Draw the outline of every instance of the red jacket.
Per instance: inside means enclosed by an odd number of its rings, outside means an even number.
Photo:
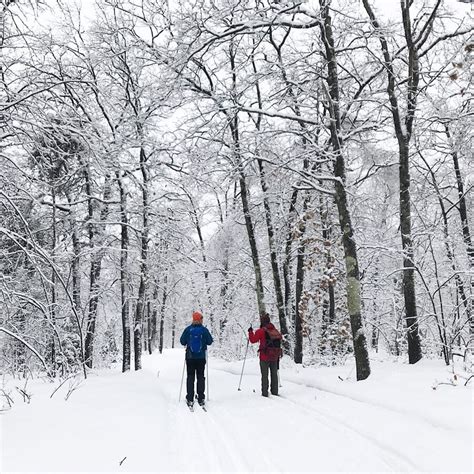
[[[266,345],[266,337],[264,328],[260,328],[255,331],[249,331],[248,336],[249,334],[249,342],[254,343],[260,342],[259,349],[259,354],[260,360],[265,361],[271,361],[270,357],[266,354],[264,350]],[[265,327],[269,329],[273,329],[275,328],[273,324],[269,322]]]

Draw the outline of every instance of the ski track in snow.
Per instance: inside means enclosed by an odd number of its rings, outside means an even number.
[[[263,398],[260,394],[260,377],[257,359],[248,360],[241,391],[237,391],[240,374],[236,364],[211,359],[209,370],[211,397],[205,413],[196,403],[192,413],[185,404],[186,380],[179,403],[178,399],[183,363],[183,351],[169,350],[163,354],[144,357],[143,371],[124,374],[109,371],[99,377],[92,375],[68,402],[61,401],[59,391],[53,400],[36,398],[30,405],[19,405],[5,415],[5,455],[3,470],[55,472],[87,471],[144,472],[212,472],[316,472],[320,471],[359,472],[465,471],[468,440],[464,431],[455,431],[455,424],[447,428],[426,416],[412,416],[416,408],[396,410],[397,394],[392,399],[372,393],[371,388],[348,383],[340,392],[318,379],[309,383],[299,380],[300,375],[284,369],[279,397]],[[83,451],[87,456],[76,456]],[[60,433],[69,433],[63,438]]]
[[[207,422],[209,428],[206,433],[212,433],[211,446],[219,446],[219,443],[224,449],[224,456],[223,454],[224,463],[223,467],[226,469],[221,468],[220,471],[228,470],[228,463],[230,459],[233,470],[240,470],[249,471],[251,467],[244,462],[244,453],[237,449],[230,437],[231,431],[224,431],[219,423],[215,419],[215,417],[210,410],[202,415],[206,417],[205,422]]]
[[[231,436],[231,430],[227,431],[222,428],[222,422],[216,421],[213,411],[212,404],[208,405],[207,413],[195,402],[194,411],[190,411],[185,402],[186,380],[183,381],[182,397],[179,404],[175,400],[176,395],[169,389],[177,386],[177,378],[169,374],[162,377],[163,384],[157,384],[156,388],[161,394],[168,406],[168,412],[174,413],[171,418],[176,422],[170,431],[171,435],[168,439],[169,450],[176,458],[179,464],[179,470],[183,471],[196,470],[196,465],[191,463],[193,459],[201,459],[198,469],[220,472],[248,471],[252,469],[244,461],[244,455],[240,453]],[[153,375],[154,369],[148,367],[147,372]],[[183,457],[182,449],[191,451]],[[182,448],[177,450],[172,447],[177,446]],[[232,422],[228,426],[232,426]]]
[[[368,400],[351,394],[339,392],[336,390],[328,388],[316,383],[314,384],[309,384],[306,382],[302,382],[286,379],[287,382],[304,387],[315,389],[339,397],[351,400],[355,402],[364,404],[370,407],[375,407],[395,413],[393,414],[406,416],[412,420],[416,418],[420,421],[425,423],[433,427],[441,428],[447,430],[451,430],[451,427],[439,421],[435,422],[432,418],[427,417],[413,410],[409,410],[398,407],[393,407],[375,400]]]
[[[313,407],[309,407],[293,400],[283,395],[281,395],[273,400],[282,400],[290,403],[298,409],[307,413],[316,418],[319,423],[323,423],[320,418],[321,416],[327,420],[328,420],[327,426],[334,427],[334,424],[340,425],[366,440],[370,444],[377,446],[382,455],[382,458],[387,458],[389,462],[387,462],[387,468],[392,469],[396,466],[396,470],[405,471],[418,471],[419,467],[415,466],[408,458],[396,450],[385,444],[379,441],[373,436],[367,434],[352,425],[337,417],[327,415],[326,413]]]
[[[315,423],[321,423],[340,432],[341,436],[348,438],[347,429],[362,438],[380,453],[379,459],[387,461],[387,470],[408,471],[449,471],[462,472],[465,458],[458,455],[460,445],[470,450],[469,446],[454,428],[422,414],[402,408],[398,411],[390,401],[382,400],[372,401],[373,396],[368,392],[364,393],[368,399],[364,400],[361,396],[341,393],[334,389],[323,387],[319,384],[295,380],[295,373],[283,379],[284,386],[279,397],[270,397],[270,400],[278,400],[285,401],[293,406],[293,410],[303,412],[313,417]],[[452,462],[445,463],[445,467],[441,467],[436,463],[443,458],[438,451],[427,449],[428,439],[438,442],[443,439],[445,448],[453,454]],[[326,399],[313,402],[308,396],[308,390],[321,392]],[[234,369],[220,367],[215,369],[235,376],[238,372]],[[416,432],[420,434],[409,441],[406,432]],[[375,424],[366,426],[365,420],[371,420]],[[335,407],[341,407],[341,414],[337,414]],[[358,419],[351,421],[356,413],[360,414]],[[377,429],[378,424],[381,429]]]
[[[370,444],[376,446],[382,455],[382,459],[386,457],[391,462],[387,462],[387,470],[393,469],[396,465],[396,470],[407,471],[419,470],[419,467],[414,464],[409,458],[390,446],[381,442],[369,434],[365,433],[360,429],[345,421],[341,417],[331,416],[318,409],[314,406],[309,406],[305,403],[300,401],[296,401],[280,393],[278,397],[269,397],[270,403],[277,403],[281,401],[291,404],[292,408],[311,416],[315,424],[322,424],[339,433],[339,435],[346,433],[347,429],[354,433],[359,437],[366,441]],[[312,389],[317,388],[308,384],[290,382],[285,379],[285,387],[288,383]],[[235,375],[233,371],[220,368],[214,370],[216,370]],[[350,400],[357,401],[350,397],[344,397],[344,395],[337,394],[327,391],[327,392]],[[322,416],[326,420],[326,424],[320,417]],[[382,404],[380,407],[384,408]]]

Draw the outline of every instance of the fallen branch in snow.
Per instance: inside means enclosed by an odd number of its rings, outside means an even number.
[[[50,400],[54,395],[64,384],[67,381],[73,377],[75,377],[76,374],[74,374],[69,376],[64,380],[62,381],[58,387],[54,390],[50,396]]]
[[[355,366],[353,367],[352,368],[348,374],[345,378],[342,378],[342,377],[338,375],[338,377],[341,381],[345,381],[348,380],[351,376],[354,370]]]
[[[71,383],[70,383],[67,394],[66,393],[65,400],[67,401],[70,396],[79,386],[82,382],[82,380],[78,380],[76,379]]]
[[[431,388],[434,390],[436,390],[439,385],[445,385],[454,386],[458,386],[455,383],[451,382],[440,382],[438,383]]]
[[[7,393],[4,389],[0,389],[2,393],[2,394],[6,399],[8,403],[10,408],[11,408],[14,403],[14,402],[9,393]]]
[[[17,391],[23,396],[23,401],[29,404],[31,400],[32,395],[30,392],[30,394],[26,392],[26,386],[25,389],[22,389],[18,387],[16,387]]]
[[[125,456],[119,463],[120,467],[124,461],[125,461],[127,457]]]
[[[68,390],[65,397],[66,402],[70,396],[79,386],[82,382],[82,380],[75,379],[78,374],[72,374],[62,381],[58,387],[54,390],[50,396],[50,400],[54,395],[67,381],[71,381],[72,378],[73,380],[74,381],[70,382]]]
[[[31,399],[31,395],[27,393],[27,392],[22,389],[18,388],[20,387],[15,387],[18,392],[22,395],[23,399],[23,401],[28,403],[29,404]]]

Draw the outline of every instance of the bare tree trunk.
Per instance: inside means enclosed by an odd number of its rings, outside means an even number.
[[[6,36],[6,28],[7,24],[5,16],[9,6],[15,2],[15,0],[3,0],[0,6],[0,55],[3,59],[5,53],[3,52]],[[0,63],[0,85],[2,90],[5,94],[5,101],[11,101],[9,92],[8,87],[5,80],[5,61],[1,60]]]
[[[319,210],[319,214],[321,219],[322,231],[322,237],[324,241],[324,245],[328,244],[326,248],[326,267],[329,274],[333,266],[330,243],[332,225],[330,221],[328,209],[324,209],[324,203],[322,197],[320,197]],[[334,283],[330,280],[328,283],[327,294],[323,302],[323,311],[322,318],[326,325],[332,325],[335,321],[335,298]]]
[[[122,329],[122,372],[130,371],[131,359],[131,345],[130,322],[129,300],[128,293],[128,260],[129,242],[128,227],[127,204],[127,192],[124,187],[123,178],[121,173],[118,169],[116,176],[120,194],[120,208],[121,230],[121,243],[120,266],[121,311]]]
[[[467,256],[471,268],[474,268],[474,246],[472,242],[468,220],[466,198],[463,181],[459,164],[458,152],[452,149],[451,154],[456,177],[456,182],[458,193],[458,197],[459,199],[457,208],[459,212],[460,216],[464,241],[466,245]],[[446,134],[450,142],[452,138],[449,129],[448,125],[445,125]],[[453,147],[452,143],[449,144]]]
[[[158,290],[158,285],[155,281],[152,300],[153,302],[153,309],[149,308],[149,339],[148,344],[149,354],[151,354],[156,346],[157,332],[157,316],[158,312],[157,308]],[[148,302],[150,306],[152,302]]]
[[[175,346],[176,328],[176,313],[174,309],[173,310],[172,320],[171,337],[171,348],[174,348]]]
[[[55,334],[56,330],[56,312],[57,306],[56,283],[56,273],[53,267],[51,275],[51,299],[50,310],[51,324],[53,328],[50,341],[51,361],[51,370],[54,377],[57,369],[56,359]],[[51,190],[52,198],[52,249],[51,260],[53,265],[57,264],[55,256],[56,252],[57,236],[56,204],[56,193],[54,184],[52,184]]]
[[[450,262],[456,284],[456,289],[466,311],[468,321],[472,320],[470,303],[465,291],[464,284],[457,270],[454,251],[452,247],[449,233],[448,214],[439,187],[435,174],[432,168],[421,152],[417,151],[427,167],[431,176],[433,185],[437,195],[443,221],[443,228],[444,244],[447,257]],[[463,189],[461,181],[461,190]],[[458,312],[458,319],[459,317],[459,310]]]
[[[76,312],[79,313],[81,310],[81,281],[80,262],[81,246],[78,233],[77,227],[77,223],[75,219],[72,215],[72,209],[71,211],[69,220],[71,228],[71,234],[73,250],[72,267],[71,273],[72,279],[72,296]],[[70,206],[72,201],[70,196],[67,194],[67,199]]]
[[[283,268],[285,291],[284,305],[287,317],[292,314],[295,324],[295,350],[294,352],[295,362],[302,363],[302,354],[303,346],[302,333],[301,310],[299,306],[301,299],[302,291],[304,284],[304,268],[303,266],[306,243],[302,235],[300,241],[298,248],[295,302],[294,307],[291,303],[291,289],[290,276],[291,250],[293,238],[293,232],[292,227],[296,214],[296,206],[298,195],[298,190],[296,187],[292,193],[288,215],[288,234],[285,247],[285,257]],[[278,64],[282,77],[291,100],[291,106],[296,116],[302,117],[299,100],[294,90],[294,84],[289,80],[286,68],[283,61],[282,49],[290,33],[290,29],[287,30],[280,43],[281,44],[277,44],[270,28],[269,35],[269,39],[277,54]],[[303,146],[306,150],[308,143],[308,137],[311,133],[308,129],[307,124],[302,120],[298,121],[303,136],[302,141]],[[306,157],[303,161],[303,173],[309,170],[309,161]],[[306,210],[309,201],[309,197],[304,198],[303,206]],[[259,101],[259,108],[262,109],[261,101]],[[316,143],[319,131],[316,134]]]
[[[168,276],[169,275],[165,274],[163,286],[163,291],[162,302],[160,312],[160,318],[159,341],[159,352],[162,353],[164,345],[164,327],[165,313],[166,305],[168,294]]]
[[[229,287],[230,283],[229,278],[229,262],[230,258],[229,243],[227,236],[226,235],[223,245],[223,252],[220,271],[221,276],[220,291],[219,291],[221,307],[221,315],[218,328],[219,340],[222,340],[224,330],[228,320],[229,301]],[[224,214],[221,203],[216,193],[216,198],[218,205],[220,221],[222,228],[224,228]],[[232,203],[232,208],[234,208],[237,191],[237,184],[234,182],[234,190]],[[227,195],[228,191],[226,191],[225,203],[226,203],[225,213],[227,218],[228,212],[228,204]]]
[[[211,286],[209,280],[209,274],[207,261],[206,250],[200,222],[196,206],[192,197],[185,191],[186,195],[187,195],[191,205],[191,215],[194,222],[200,245],[201,253],[201,257],[204,267],[203,271],[205,283],[209,314],[207,315],[209,319],[209,323],[212,328],[213,326],[213,313],[212,309],[213,307],[211,295]]]
[[[254,271],[255,275],[257,303],[259,313],[265,312],[264,290],[260,263],[254,226],[251,215],[249,201],[249,193],[246,180],[241,153],[240,144],[239,119],[237,113],[232,117],[225,113],[229,118],[229,127],[231,132],[233,145],[233,153],[238,171],[239,175],[240,194],[241,198],[244,217],[251,253]],[[229,56],[232,71],[233,85],[233,91],[236,92],[236,81],[235,52],[233,48],[233,43],[231,43]]]
[[[142,203],[143,207],[142,214],[142,226],[140,252],[140,281],[135,314],[134,329],[134,350],[135,370],[140,370],[142,367],[141,361],[142,349],[142,334],[144,318],[144,312],[146,305],[146,291],[148,279],[148,244],[149,222],[148,182],[149,180],[147,164],[147,157],[143,145],[140,149],[140,169],[142,176]]]
[[[463,237],[466,246],[466,250],[470,269],[472,273],[474,270],[474,246],[472,242],[468,220],[466,200],[466,194],[464,188],[463,181],[459,164],[459,159],[457,151],[454,149],[453,144],[450,144],[452,148],[451,155],[453,159],[453,163],[456,177],[456,182],[458,193],[458,205],[457,207],[460,215]],[[471,363],[474,363],[474,317],[471,298],[468,311],[469,331],[469,341],[468,345],[470,348],[472,360]],[[447,136],[451,143],[451,134],[449,130],[449,126],[445,123],[445,130]],[[474,277],[471,276],[471,292],[474,296]]]
[[[410,144],[417,101],[419,78],[419,69],[418,48],[413,39],[410,16],[410,3],[401,0],[402,15],[406,44],[408,52],[408,63],[407,110],[402,124],[402,119],[397,96],[397,85],[392,59],[388,49],[388,44],[370,5],[367,0],[363,0],[364,6],[374,28],[377,32],[384,57],[384,63],[388,78],[387,91],[391,107],[392,116],[399,149],[400,216],[400,227],[402,246],[404,254],[403,261],[403,290],[405,305],[405,317],[407,328],[408,354],[410,364],[414,364],[422,358],[421,343],[419,333],[416,302],[414,253],[413,248],[411,225],[410,171],[409,166]],[[428,20],[428,33],[431,27],[429,23],[433,21],[440,2],[438,2]]]
[[[105,253],[103,235],[103,223],[108,215],[108,206],[107,202],[110,198],[111,190],[110,175],[105,176],[103,199],[103,203],[100,215],[100,222],[98,226],[93,223],[94,216],[92,192],[89,171],[85,170],[86,191],[88,198],[88,212],[89,244],[91,251],[90,284],[89,304],[88,309],[85,343],[85,363],[87,367],[92,368],[93,360],[93,349],[100,289],[100,280],[102,260]]]
[[[279,318],[280,328],[282,335],[287,336],[288,330],[284,300],[275,240],[275,234],[271,208],[268,196],[269,192],[263,160],[260,157],[260,152],[257,147],[256,154],[261,187],[262,191],[266,225],[269,245],[270,257],[274,287],[277,304],[277,309]],[[256,80],[256,90],[259,109],[263,107],[259,82]],[[261,131],[261,125],[262,115],[259,113],[255,125],[258,133]],[[252,51],[252,64],[255,75],[258,76],[258,73]],[[285,337],[284,342],[285,350],[289,350],[287,338]]]
[[[438,316],[433,297],[433,310],[437,324],[440,340],[442,347],[442,352],[446,365],[449,365],[452,358],[452,345],[448,338],[446,327],[446,320],[444,314],[444,307],[442,295],[442,287],[440,281],[438,267],[435,254],[432,243],[432,237],[430,234],[429,239],[429,246],[434,265],[434,272],[437,285],[437,291],[439,303],[439,308],[440,316]]]
[[[268,197],[268,185],[267,185],[263,161],[257,158],[257,160],[260,176],[260,180],[263,196],[263,200],[269,245],[271,266],[278,312],[281,333],[285,337],[288,333],[288,327],[285,308],[285,303],[283,295],[280,273],[275,240],[275,234],[271,209]],[[284,344],[288,345],[286,337],[284,340]]]
[[[296,285],[295,294],[295,338],[294,359],[295,363],[301,364],[303,361],[303,322],[302,307],[301,307],[304,284],[305,269],[304,269],[306,246],[305,240],[306,226],[306,213],[308,209],[310,198],[308,194],[304,197],[302,214],[303,223],[299,226],[300,232],[300,240],[297,251]]]
[[[286,311],[289,320],[294,321],[295,314],[294,303],[292,299],[291,280],[290,270],[291,266],[291,254],[293,239],[293,227],[296,216],[296,206],[299,190],[294,188],[290,200],[290,204],[288,212],[287,233],[283,266],[283,273],[285,296],[284,298]]]
[[[403,263],[404,268],[403,273],[403,291],[405,303],[405,316],[408,332],[407,336],[408,340],[409,363],[414,364],[422,358],[421,347],[421,342],[419,336],[416,301],[414,252],[413,248],[411,224],[410,184],[409,163],[409,147],[407,142],[402,137],[399,150],[400,158],[400,229],[404,254]]]
[[[265,312],[264,294],[264,290],[261,269],[253,221],[251,215],[249,201],[249,195],[245,175],[242,164],[242,159],[240,151],[240,147],[238,123],[238,118],[236,115],[229,124],[231,129],[234,147],[234,155],[236,160],[239,173],[239,177],[240,193],[246,229],[249,241],[253,265],[255,276],[257,303],[259,313]]]
[[[320,0],[321,11],[323,22],[320,26],[322,39],[324,44],[327,64],[328,74],[327,82],[329,87],[331,122],[330,120],[331,143],[335,159],[334,174],[338,179],[335,184],[337,206],[344,250],[347,281],[347,307],[350,318],[356,366],[357,380],[366,379],[370,374],[370,365],[365,334],[362,323],[360,278],[357,251],[345,185],[346,180],[345,163],[342,151],[341,137],[342,133],[340,114],[339,85],[337,66],[337,58],[334,43],[329,5],[327,0]]]

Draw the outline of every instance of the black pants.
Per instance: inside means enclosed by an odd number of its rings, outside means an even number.
[[[268,380],[268,373],[270,370],[270,377],[271,381],[270,383],[271,395],[278,395],[278,361],[266,361],[260,360],[261,380],[262,396],[268,396],[269,381]]]
[[[186,359],[187,373],[187,394],[186,399],[191,402],[194,398],[194,386],[195,378],[197,378],[197,389],[198,401],[204,401],[205,397],[205,379],[204,372],[206,361],[205,359]]]

